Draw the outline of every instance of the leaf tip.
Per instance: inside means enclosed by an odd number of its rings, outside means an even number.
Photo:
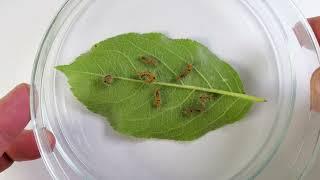
[[[58,65],[60,66],[55,66],[55,69],[60,71],[63,72],[64,72],[66,65]]]

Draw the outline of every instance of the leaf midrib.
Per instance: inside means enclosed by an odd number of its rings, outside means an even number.
[[[169,87],[184,89],[200,91],[204,92],[213,93],[230,96],[235,97],[255,102],[265,102],[267,101],[263,98],[258,97],[254,96],[246,95],[247,94],[238,93],[222,90],[217,89],[213,88],[205,88],[196,86],[186,85],[176,84],[172,83],[160,82],[154,82],[153,85],[157,85]],[[116,79],[133,82],[140,83],[145,83],[145,81],[141,80],[134,79],[130,78],[122,77],[118,76],[113,78]]]
[[[252,96],[245,94],[227,91],[213,88],[209,88],[199,87],[195,86],[178,84],[162,82],[154,82],[151,84],[162,86],[176,88],[192,90],[200,91],[204,92],[213,93],[230,96],[235,97],[255,102],[265,102],[267,101],[263,98]],[[112,77],[115,79],[121,80],[138,83],[145,83],[145,81],[141,80],[118,76],[116,77]],[[100,77],[104,77],[104,75],[89,72],[85,72],[70,70],[65,70],[67,71],[81,73],[83,74],[96,76]]]

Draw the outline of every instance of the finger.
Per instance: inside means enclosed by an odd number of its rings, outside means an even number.
[[[310,106],[311,104],[311,110],[315,111],[316,112],[320,112],[320,68],[318,68],[312,75],[311,81],[310,85],[311,89],[310,93],[311,97],[311,101]]]
[[[13,164],[13,160],[12,160],[5,154],[3,154],[1,158],[0,156],[0,173],[8,168]]]
[[[10,158],[11,159],[15,161],[22,161],[38,159],[40,156],[39,150],[38,150],[34,135],[34,133],[30,130],[24,130],[15,140],[10,146],[8,150],[6,150],[6,153]],[[46,130],[45,131],[47,132],[45,132],[50,143],[50,146],[52,151],[55,145],[55,139],[52,133]]]
[[[320,44],[320,17],[312,17],[314,18],[310,18],[308,19],[309,23],[313,30],[315,34],[319,44]]]
[[[2,155],[1,152],[8,148],[11,142],[21,133],[24,128],[28,123],[30,119],[29,104],[29,86],[26,84],[20,84],[7,95],[0,100],[0,156]]]

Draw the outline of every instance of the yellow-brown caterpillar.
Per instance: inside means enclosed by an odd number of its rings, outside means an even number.
[[[189,108],[185,108],[183,111],[183,114],[187,116],[190,116],[194,113],[200,113],[204,111],[202,108],[188,107]]]
[[[104,83],[110,85],[113,83],[113,79],[112,75],[106,75],[103,79]]]
[[[176,79],[178,80],[182,80],[181,79],[186,77],[192,70],[193,69],[193,65],[191,64],[187,64],[187,65],[183,71],[178,75]]]
[[[140,56],[140,58],[138,59],[142,60],[140,61],[147,65],[156,66],[158,64],[158,60],[154,57],[149,55],[143,55],[145,56]]]
[[[139,72],[138,75],[140,79],[142,79],[147,83],[153,83],[156,79],[156,75],[148,71],[143,71],[145,72]]]
[[[154,106],[159,109],[161,106],[161,96],[160,89],[156,89],[154,93]]]
[[[213,97],[210,95],[206,94],[202,94],[199,98],[199,102],[202,108],[205,109],[207,102],[211,100]]]

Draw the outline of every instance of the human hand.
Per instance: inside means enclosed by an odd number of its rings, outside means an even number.
[[[313,74],[311,80],[311,108],[313,111],[320,112],[320,68],[318,68]],[[320,46],[320,17],[309,18],[308,20],[315,34],[319,44]]]
[[[12,165],[14,161],[22,161],[33,160],[39,158],[40,156],[34,136],[33,132],[30,130],[24,130],[30,119],[29,91],[29,85],[25,84],[20,84],[8,94],[0,100],[0,173]],[[52,150],[55,144],[55,140],[53,134],[46,130],[47,135],[51,145]]]

